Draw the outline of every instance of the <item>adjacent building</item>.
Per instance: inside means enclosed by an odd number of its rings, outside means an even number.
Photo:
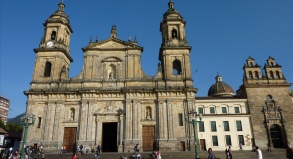
[[[92,41],[82,49],[84,54],[84,63],[81,73],[77,76],[72,78],[68,77],[70,65],[73,61],[70,50],[70,40],[73,30],[65,10],[64,2],[59,3],[58,8],[44,23],[44,34],[38,48],[33,49],[36,54],[33,76],[29,90],[25,91],[27,98],[27,108],[26,114],[33,114],[37,116],[35,125],[31,126],[28,133],[27,144],[34,145],[41,144],[45,147],[58,151],[61,145],[65,145],[69,151],[74,151],[74,147],[79,144],[87,145],[88,147],[102,145],[103,151],[112,152],[133,151],[134,144],[141,144],[141,151],[150,151],[157,149],[168,151],[179,150],[193,150],[196,142],[202,151],[211,146],[214,150],[222,150],[226,146],[237,148],[250,149],[257,144],[261,147],[266,147],[270,144],[274,147],[284,147],[288,144],[293,142],[292,94],[289,88],[291,84],[287,83],[279,65],[270,57],[265,67],[266,73],[260,72],[260,66],[254,64],[254,59],[249,57],[244,67],[243,83],[235,95],[233,89],[227,84],[223,82],[220,75],[216,75],[216,83],[210,87],[207,97],[196,97],[197,88],[194,87],[191,74],[190,59],[191,48],[188,44],[185,32],[185,22],[183,17],[174,7],[174,2],[171,0],[160,24],[162,43],[158,54],[159,62],[156,76],[148,76],[142,70],[140,61],[143,47],[139,46],[137,40],[129,40],[125,41],[118,38],[116,25],[111,27],[109,34],[109,38],[101,41]],[[193,119],[197,119],[197,130],[198,141],[194,141],[194,129],[190,123]],[[199,113],[203,114],[201,122],[199,117]]]
[[[9,99],[2,96],[0,96],[0,117],[3,123],[6,124],[7,122],[8,115],[10,108],[10,101]]]

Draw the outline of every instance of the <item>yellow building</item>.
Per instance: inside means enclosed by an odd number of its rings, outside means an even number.
[[[174,9],[174,2],[170,1],[160,24],[160,29],[162,37],[157,74],[153,76],[146,75],[141,68],[141,56],[143,49],[135,40],[124,41],[118,38],[116,25],[111,27],[109,34],[109,38],[101,41],[92,41],[82,49],[84,54],[84,63],[81,73],[77,76],[72,78],[68,77],[70,65],[73,61],[70,51],[70,39],[73,32],[68,17],[64,11],[65,7],[64,3],[59,3],[58,8],[44,23],[44,34],[38,48],[34,49],[36,56],[33,76],[29,90],[25,91],[27,98],[27,105],[26,114],[36,114],[36,124],[30,127],[26,144],[42,144],[46,150],[58,151],[61,145],[65,145],[68,151],[73,151],[76,145],[82,144],[88,147],[102,145],[103,151],[112,152],[133,151],[134,144],[141,144],[141,151],[150,151],[157,149],[169,151],[176,150],[187,150],[194,149],[194,141],[192,125],[187,122],[193,119],[189,112],[196,110],[200,107],[204,108],[203,122],[218,120],[217,114],[221,116],[220,124],[226,121],[233,123],[233,128],[237,129],[237,119],[244,124],[244,131],[238,135],[243,135],[245,149],[252,147],[257,139],[253,140],[253,131],[257,128],[251,129],[251,124],[256,120],[251,113],[249,106],[254,100],[250,100],[251,97],[246,95],[250,90],[250,79],[245,78],[243,86],[239,89],[237,98],[232,92],[225,95],[219,94],[219,100],[195,98],[197,90],[193,85],[190,64],[190,56],[191,46],[188,45],[185,30],[186,23],[180,13]],[[202,132],[198,132],[201,143],[199,144],[202,148],[207,145],[214,148],[218,146],[211,143],[215,137],[202,135]],[[220,110],[224,106],[229,110],[226,114],[219,113],[211,114],[207,112],[211,105]],[[239,141],[234,141],[234,137],[238,139],[237,132],[231,131],[225,135],[231,135],[233,146],[238,147]],[[287,141],[292,141],[292,135],[282,139],[284,146]],[[233,108],[239,106],[241,113],[233,113]],[[289,89],[290,84],[285,83],[282,90]],[[280,125],[281,133],[286,125]],[[224,133],[218,140],[224,140]],[[246,66],[245,72],[249,71],[250,67]],[[278,67],[279,73],[279,77],[283,78]],[[262,111],[257,109],[257,110],[260,115]],[[287,131],[292,131],[292,126]],[[287,80],[275,80],[285,82]],[[276,125],[280,123],[273,121]],[[204,145],[202,140],[206,140]],[[211,96],[216,95],[212,92]],[[255,107],[259,108],[261,104]]]

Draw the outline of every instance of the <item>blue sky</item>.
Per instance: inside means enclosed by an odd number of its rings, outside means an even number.
[[[186,28],[186,34],[189,44],[192,48],[191,55],[191,68],[195,87],[199,89],[197,96],[206,96],[209,88],[215,81],[215,77],[218,73],[223,76],[223,81],[229,84],[236,91],[242,83],[243,72],[242,68],[247,58],[251,56],[259,65],[263,66],[269,56],[275,58],[277,63],[283,66],[282,70],[289,83],[293,83],[293,0],[287,0],[174,0],[176,10],[180,12],[187,23]],[[77,1],[65,0],[65,11],[69,17],[74,32],[71,37],[71,54],[74,60],[70,69],[70,77],[77,76],[82,69],[83,55],[81,48],[87,46],[90,38],[98,36],[99,41],[110,37],[111,26],[115,24],[117,27],[119,39],[127,41],[129,37],[137,36],[138,44],[144,48],[141,62],[144,72],[153,77],[157,70],[159,48],[161,43],[161,35],[159,28],[163,14],[168,8],[167,4],[170,0],[83,0]],[[43,23],[58,7],[58,3],[62,0],[1,0],[0,22],[0,95],[11,99],[11,110],[8,117],[14,117],[25,112],[26,104],[26,97],[22,92],[29,89],[32,77],[35,55],[33,49],[37,48],[44,33]]]

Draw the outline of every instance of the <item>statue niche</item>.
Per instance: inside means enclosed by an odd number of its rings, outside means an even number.
[[[147,106],[149,107],[146,107],[146,120],[151,120],[152,118],[152,112],[151,107]]]

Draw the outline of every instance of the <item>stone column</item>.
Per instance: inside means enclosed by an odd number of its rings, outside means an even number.
[[[92,140],[92,132],[91,134],[92,130],[91,132],[92,128],[92,114],[90,112],[90,106],[93,104],[88,103],[88,105],[86,107],[86,123],[87,127],[86,134],[86,140]]]
[[[80,118],[79,122],[80,120],[79,125],[79,140],[85,140],[87,126],[86,128],[86,107],[88,103],[87,101],[83,101],[80,106]]]
[[[54,122],[55,110],[56,103],[52,103],[48,104],[48,113],[49,111],[46,121],[46,127],[48,127],[48,129],[44,132],[46,132],[45,139],[45,140],[52,141],[53,137],[52,139],[53,134],[52,136]]]
[[[60,118],[60,114],[61,106],[64,106],[61,104],[57,104],[56,106],[54,119],[54,123],[53,126],[54,124],[53,131],[53,140],[58,140],[59,134],[57,133],[61,132],[59,130],[60,126],[59,128]]]
[[[133,101],[132,110],[132,123],[133,127],[132,131],[133,137],[132,139],[137,139],[137,105],[136,101]]]
[[[119,141],[118,152],[123,152],[123,147],[122,143],[123,137],[123,114],[125,113],[121,113],[120,112],[119,117],[118,121],[119,119],[118,125],[119,123]]]
[[[98,134],[99,128],[98,130],[99,119],[97,115],[95,117],[95,125],[96,123],[95,128],[95,145],[99,144],[98,143],[98,138],[99,138]]]
[[[125,138],[129,140],[132,139],[132,114],[131,110],[132,106],[131,100],[126,100],[126,122],[125,126],[126,124],[126,128],[125,132],[126,132],[125,136],[126,136]]]
[[[167,124],[168,130],[168,139],[172,139],[174,136],[174,130],[173,121],[174,117],[171,115],[173,114],[172,109],[172,100],[167,100],[167,108],[166,106],[167,110],[167,122],[168,126]]]

